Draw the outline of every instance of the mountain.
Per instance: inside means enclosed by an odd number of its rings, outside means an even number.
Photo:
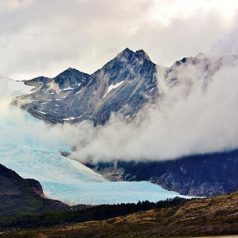
[[[188,156],[174,160],[164,161],[117,161],[116,166],[114,162],[99,162],[95,164],[89,163],[85,164],[89,167],[100,173],[105,177],[113,181],[122,180],[126,180],[130,181],[137,180],[143,180],[150,181],[159,185],[160,185],[166,189],[176,191],[180,194],[198,196],[209,196],[228,193],[229,192],[233,192],[238,190],[238,150],[225,152]]]
[[[7,215],[13,215],[41,213],[52,211],[60,211],[64,210],[68,208],[68,206],[58,201],[45,198],[42,188],[39,182],[35,180],[31,179],[24,179],[16,173],[0,164],[0,216]]]
[[[236,55],[221,57],[209,58],[202,54],[192,57],[186,57],[174,63],[171,67],[163,68],[154,64],[143,50],[133,51],[125,49],[113,59],[91,75],[69,68],[54,78],[40,77],[25,82],[26,85],[35,86],[35,91],[29,94],[18,97],[16,103],[36,117],[52,123],[58,123],[69,122],[74,123],[89,119],[96,125],[105,123],[113,112],[118,112],[128,119],[133,118],[140,109],[148,103],[156,101],[166,97],[166,93],[171,93],[173,99],[184,99],[193,93],[193,89],[198,85],[205,91],[217,72],[224,66],[232,66],[238,59]],[[147,180],[160,185],[167,189],[176,191],[185,195],[209,196],[238,190],[238,182],[237,167],[238,155],[237,151],[196,155],[171,161],[157,162],[152,161],[142,162],[126,162],[126,157],[116,163],[112,162],[92,164],[88,163],[87,166],[102,174],[107,178],[113,180]],[[162,70],[164,74],[164,82],[158,76]],[[167,90],[163,90],[161,83],[166,83]]]
[[[175,62],[172,66],[167,68],[154,64],[143,50],[133,51],[126,48],[114,58],[97,71],[90,75],[73,68],[69,68],[53,78],[42,76],[29,80],[24,81],[25,85],[34,87],[30,93],[17,97],[13,102],[36,117],[51,123],[61,123],[68,122],[72,123],[81,122],[85,120],[91,120],[96,125],[104,124],[110,117],[112,113],[120,113],[126,118],[133,118],[140,109],[148,103],[157,101],[165,95],[163,89],[159,88],[161,83],[159,78],[164,78],[164,82],[171,91],[174,88],[182,85],[184,93],[183,97],[192,92],[194,85],[200,82],[203,89],[205,89],[213,79],[213,75],[223,66],[231,66],[237,61],[238,56],[234,55],[222,57],[208,57],[203,54],[199,54],[194,57],[187,57]]]
[[[88,219],[94,210],[95,219],[85,220],[73,215],[61,216],[60,220],[67,220],[72,219],[71,224],[65,222],[60,225],[56,223],[54,227],[46,228],[42,228],[42,226],[33,226],[34,229],[8,232],[2,232],[0,237],[79,237],[84,238],[89,237],[104,238],[102,237],[125,238],[130,237],[145,238],[149,237],[153,238],[164,237],[195,237],[206,236],[219,237],[223,235],[234,235],[238,233],[238,210],[237,206],[238,200],[238,193],[236,193],[204,199],[197,199],[185,202],[177,201],[165,202],[164,205],[152,205],[147,202],[138,205],[124,204],[112,207],[108,206],[91,208],[80,213],[83,215],[87,214]],[[57,216],[54,216],[52,220],[57,221]],[[136,212],[136,205],[141,209]],[[119,213],[125,211],[124,215]],[[23,224],[27,227],[27,223]],[[31,225],[33,224],[27,220]]]
[[[75,69],[69,68],[54,78],[38,77],[25,82],[26,85],[33,86],[37,89],[30,94],[22,96],[17,98],[16,103],[29,112],[35,117],[52,123],[75,122],[80,122],[84,120],[89,120],[93,121],[95,125],[100,124],[104,124],[110,117],[113,112],[117,112],[122,114],[126,117],[133,117],[143,106],[146,102],[151,101],[157,97],[157,87],[156,72],[157,74],[156,66],[150,59],[146,53],[142,50],[134,52],[128,49],[125,49],[113,59],[106,64],[100,69],[90,75],[81,72]]]
[[[62,132],[61,127],[57,127],[53,128],[45,123],[33,117],[25,111],[11,106],[4,115],[0,114],[0,163],[7,167],[12,169],[25,178],[34,178],[40,182],[46,195],[53,199],[59,200],[67,204],[115,204],[125,202],[135,202],[142,200],[157,201],[173,197],[180,196],[175,192],[166,190],[156,185],[146,181],[140,182],[128,182],[126,181],[113,183],[107,180],[101,175],[79,162],[65,156],[71,151],[63,134],[60,138]],[[141,190],[146,191],[142,195]]]

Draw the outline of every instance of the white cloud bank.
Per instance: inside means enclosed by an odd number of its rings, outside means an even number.
[[[78,151],[73,154],[73,158],[80,160],[85,160],[89,159],[102,160],[122,159],[127,160],[160,160],[177,158],[181,156],[199,153],[214,152],[238,148],[238,60],[232,60],[232,63],[224,63],[220,67],[214,74],[208,76],[204,69],[207,66],[203,62],[199,67],[189,63],[179,67],[173,76],[177,77],[178,83],[174,86],[168,86],[168,77],[166,81],[159,70],[159,84],[160,92],[163,96],[159,98],[157,104],[150,107],[139,113],[136,119],[130,123],[126,123],[114,116],[108,125],[96,129],[87,125],[87,130],[83,124],[78,126],[73,138],[78,147]]]

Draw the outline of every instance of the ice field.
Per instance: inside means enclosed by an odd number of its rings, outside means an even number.
[[[69,204],[106,204],[136,202],[145,200],[156,201],[172,198],[179,195],[178,193],[166,190],[149,182],[109,182],[100,175],[78,162],[65,157],[61,156],[60,151],[65,151],[70,150],[68,146],[63,144],[56,139],[52,135],[48,134],[49,127],[43,122],[31,117],[29,114],[15,107],[9,106],[3,99],[0,103],[1,112],[0,119],[0,163],[9,168],[15,171],[24,178],[33,178],[37,180],[42,184],[45,194],[51,198],[58,199]]]

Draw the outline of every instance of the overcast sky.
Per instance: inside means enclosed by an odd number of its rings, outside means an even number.
[[[128,46],[131,50],[144,49],[155,63],[168,66],[176,60],[186,56],[195,55],[200,52],[207,52],[223,38],[229,36],[230,32],[234,31],[238,21],[238,0],[232,0],[113,0],[0,0],[0,74],[7,75],[16,79],[23,79],[41,75],[53,76],[69,67],[74,67],[82,71],[90,73],[96,70]],[[233,51],[234,47],[228,51]]]

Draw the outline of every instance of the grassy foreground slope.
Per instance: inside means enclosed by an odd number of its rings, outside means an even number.
[[[238,234],[238,192],[232,194],[219,196],[211,198],[194,200],[178,206],[155,209],[150,210],[100,221],[94,221],[86,222],[70,225],[61,226],[45,229],[37,229],[33,230],[2,233],[0,237],[73,237],[81,237],[79,238],[94,237],[101,238],[103,237],[124,238],[128,237],[133,238],[162,237],[171,236],[175,237],[184,236],[191,236],[233,234]]]

